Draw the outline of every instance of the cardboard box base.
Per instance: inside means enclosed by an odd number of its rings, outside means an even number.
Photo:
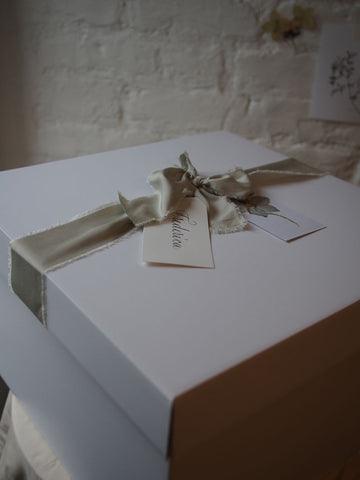
[[[278,480],[305,480],[313,478],[343,462],[360,448],[360,377],[359,373],[360,353],[335,366],[322,375],[309,382],[301,388],[296,390],[239,424],[235,424],[214,439],[205,442],[171,462],[171,480],[225,479],[230,480],[240,479],[253,480],[273,479]]]
[[[109,397],[77,363],[69,353],[49,334],[8,289],[7,285],[1,281],[0,296],[3,313],[0,346],[0,360],[3,376],[56,454],[75,480],[119,479],[119,471],[123,480],[166,480],[239,479],[256,480],[266,478],[300,480],[314,477],[344,461],[359,448],[360,444],[360,353],[354,354],[245,420],[231,425],[218,435],[171,459],[169,476],[169,463],[143,435]],[[19,330],[23,332],[22,340],[18,335]]]
[[[118,188],[128,198],[149,194],[145,179],[150,172],[169,166],[179,153],[186,149],[201,173],[221,173],[239,164],[245,168],[280,160],[284,157],[226,132],[217,132],[1,173],[0,179],[2,204],[0,232],[0,299],[3,317],[0,326],[0,371],[74,480],[116,479],[129,480],[167,480],[171,461],[171,477],[176,480],[276,478],[307,479],[341,461],[360,445],[358,408],[360,404],[358,378],[360,346],[359,258],[358,188],[330,176],[304,181],[268,185],[256,193],[267,195],[275,205],[286,205],[328,227],[287,245],[252,227],[238,235],[212,236],[216,270],[152,268],[139,262],[140,234],[50,273],[47,280],[48,332],[7,289],[9,241],[117,199]]]
[[[126,480],[165,480],[168,476],[168,462],[144,436],[77,362],[10,291],[7,285],[0,278],[0,304],[2,310],[0,344],[0,362],[2,375],[51,448],[61,461],[74,480],[116,480],[120,478]]]

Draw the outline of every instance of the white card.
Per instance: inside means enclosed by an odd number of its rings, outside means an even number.
[[[316,70],[310,113],[310,117],[341,122],[351,122],[360,123],[360,95],[359,89],[360,67],[360,45],[359,24],[324,24],[322,30],[322,34]]]
[[[326,228],[326,226],[310,218],[300,214],[288,208],[277,205],[275,205],[278,210],[275,214],[270,214],[266,217],[245,213],[244,215],[250,223],[260,228],[278,238],[287,242],[291,241],[319,230]]]
[[[148,262],[180,265],[196,267],[210,268],[214,268],[213,256],[211,247],[209,229],[207,211],[206,205],[200,200],[193,197],[189,197],[184,199],[174,213],[170,215],[169,219],[165,222],[159,223],[155,223],[145,226],[143,230],[143,261]]]

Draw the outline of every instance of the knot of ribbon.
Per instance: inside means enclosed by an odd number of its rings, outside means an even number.
[[[199,175],[192,179],[192,183],[197,187],[200,187],[205,184],[205,183],[207,179],[208,178],[202,177]]]

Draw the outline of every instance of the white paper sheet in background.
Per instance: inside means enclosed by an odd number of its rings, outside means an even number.
[[[360,123],[360,50],[359,25],[351,24],[329,24],[323,26],[320,48],[318,58],[310,112],[310,117],[343,122]]]

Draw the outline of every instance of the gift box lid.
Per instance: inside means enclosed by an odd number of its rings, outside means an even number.
[[[358,254],[360,190],[355,186],[328,175],[318,178],[267,186],[260,193],[270,196],[272,203],[285,205],[324,224],[328,227],[288,244],[252,226],[239,233],[212,236],[215,269],[146,265],[141,260],[142,236],[140,231],[104,249],[49,273],[47,279],[48,328],[164,455],[174,455],[211,436],[231,423],[274,400],[360,348],[359,335],[354,335],[354,320],[359,311],[360,258]],[[204,174],[222,173],[236,166],[248,168],[282,160],[284,156],[226,132],[215,132],[8,171],[0,173],[0,272],[7,278],[9,242],[19,237],[66,221],[79,214],[117,200],[118,190],[128,199],[152,193],[145,180],[151,172],[176,164],[180,154],[186,149],[198,171]],[[298,338],[297,348],[286,343],[289,338]],[[262,357],[261,352],[273,352],[278,345],[277,353]],[[269,367],[275,367],[269,382]]]

